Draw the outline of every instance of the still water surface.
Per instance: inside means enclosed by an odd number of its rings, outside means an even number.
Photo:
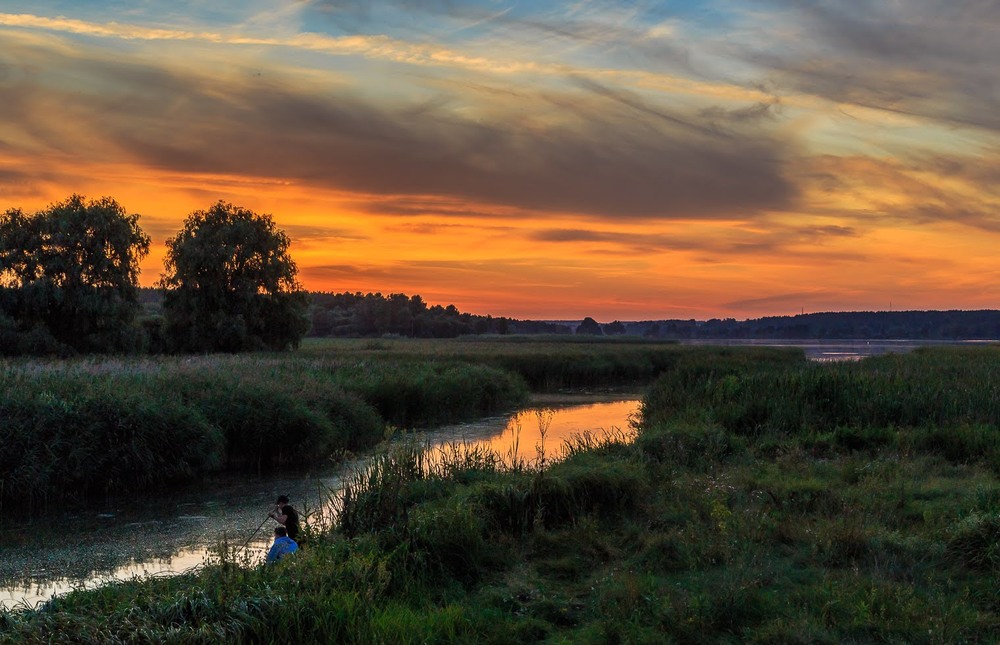
[[[9,512],[0,529],[0,605],[9,608],[26,605],[32,606],[75,588],[91,587],[136,576],[175,575],[203,564],[223,542],[235,548],[246,543],[245,554],[250,561],[261,561],[269,545],[274,523],[266,517],[279,493],[288,495],[296,507],[316,520],[325,514],[327,502],[342,485],[344,479],[365,465],[361,458],[313,473],[290,473],[268,478],[227,477],[214,479],[199,486],[158,496],[116,500],[105,507],[41,517],[11,525]],[[441,428],[421,435],[432,451],[459,441],[487,446],[504,455],[514,455],[531,463],[542,447],[548,459],[557,456],[564,441],[583,433],[628,429],[631,418],[639,411],[639,393],[606,395],[564,395],[535,399],[533,406],[514,414]]]
[[[866,357],[892,353],[906,353],[923,346],[971,346],[997,343],[997,340],[966,340],[960,341],[938,340],[888,340],[884,339],[866,340],[850,340],[798,339],[783,340],[775,339],[694,339],[681,341],[682,344],[697,345],[783,347],[795,347],[803,350],[807,359],[815,361],[834,361],[859,360]]]

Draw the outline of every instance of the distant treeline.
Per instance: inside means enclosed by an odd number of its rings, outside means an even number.
[[[541,321],[521,320],[460,312],[454,305],[428,305],[420,295],[409,296],[402,293],[393,293],[386,296],[381,293],[350,293],[310,292],[308,315],[310,327],[306,335],[310,337],[379,337],[388,335],[422,338],[452,338],[465,335],[552,334],[570,334],[573,330],[565,325]],[[148,315],[158,315],[162,302],[162,293],[159,289],[142,288],[139,298]]]
[[[730,318],[704,321],[686,320],[667,320],[624,323],[625,334],[651,337],[677,339],[897,339],[932,340],[996,339],[1000,337],[1000,311],[995,310],[910,311],[840,312],[815,313],[790,316],[776,316],[740,321]]]
[[[569,333],[564,326],[538,321],[522,321],[509,318],[460,312],[454,305],[427,305],[419,295],[368,293],[312,293],[310,313],[312,326],[307,335],[318,337],[358,337],[390,335],[425,338],[447,338],[465,335],[494,334]]]
[[[466,335],[493,334],[579,334],[613,336],[635,336],[666,339],[827,339],[836,340],[869,339],[953,340],[1000,338],[1000,310],[961,311],[831,312],[769,317],[739,321],[734,319],[625,321],[598,323],[594,319],[553,321],[527,320],[462,313],[453,305],[428,305],[419,295],[368,293],[343,293],[311,292],[308,315],[311,325],[306,335],[312,337],[377,337],[387,335],[426,338],[448,338]],[[156,313],[162,297],[157,289],[141,289],[140,299],[148,313]]]

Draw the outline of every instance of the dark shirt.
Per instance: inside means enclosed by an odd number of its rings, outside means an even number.
[[[287,536],[293,540],[296,540],[299,532],[299,517],[295,509],[289,505],[281,506],[280,513],[286,517],[284,524],[287,532]]]

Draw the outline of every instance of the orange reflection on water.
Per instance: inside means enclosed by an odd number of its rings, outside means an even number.
[[[599,436],[607,432],[628,431],[630,420],[638,414],[640,400],[625,400],[567,407],[541,408],[531,408],[512,415],[500,432],[488,437],[476,438],[469,437],[465,439],[468,444],[487,447],[501,455],[514,457],[533,464],[542,453],[547,460],[561,457],[565,443],[576,437],[588,433]]]

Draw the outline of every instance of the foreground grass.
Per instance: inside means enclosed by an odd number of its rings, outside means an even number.
[[[584,437],[569,446],[566,460],[540,468],[481,450],[458,450],[429,461],[412,445],[378,457],[348,488],[335,531],[310,536],[307,550],[275,567],[244,567],[227,556],[194,576],[119,584],[64,596],[37,610],[0,613],[0,642],[530,642],[991,643],[1000,640],[1000,490],[995,449],[997,428],[987,405],[1000,355],[994,348],[970,352],[936,350],[848,365],[809,365],[781,354],[707,349],[686,356],[660,378],[645,401],[642,427],[606,439]],[[913,412],[928,396],[944,405],[930,417]]]

